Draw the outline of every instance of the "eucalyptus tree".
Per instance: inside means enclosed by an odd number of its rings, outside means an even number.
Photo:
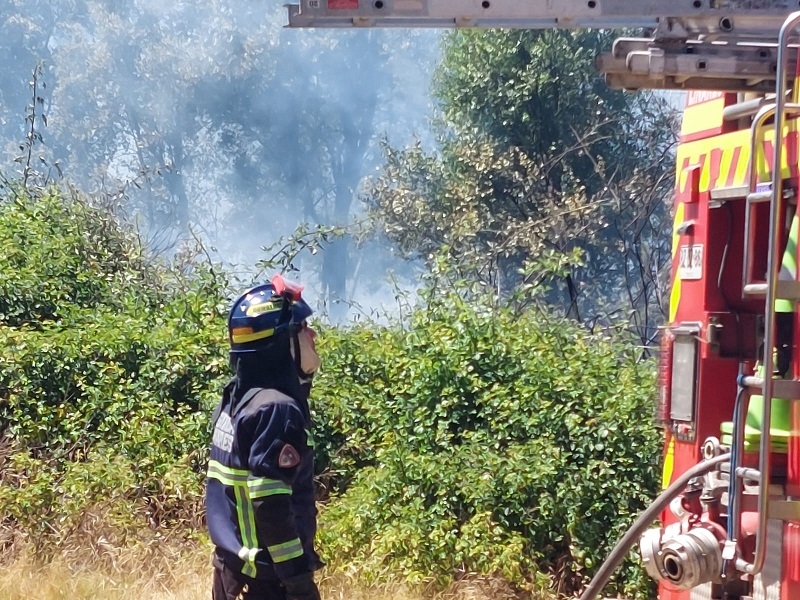
[[[672,179],[672,151],[675,141],[674,112],[664,98],[650,93],[633,94],[609,89],[594,69],[594,58],[610,41],[610,35],[601,31],[457,31],[446,37],[443,59],[436,75],[434,92],[441,104],[438,152],[427,152],[419,145],[403,149],[387,147],[384,168],[365,190],[366,201],[384,229],[406,256],[433,261],[444,247],[458,275],[476,281],[506,301],[521,289],[550,289],[545,298],[576,318],[619,322],[622,315],[645,343],[649,341],[661,317],[660,304],[665,285],[664,268],[669,262],[668,196]]]
[[[127,211],[140,212],[149,231],[183,231],[192,223],[216,222],[205,217],[228,200],[214,184],[214,178],[228,166],[229,160],[218,151],[218,139],[224,132],[210,116],[211,109],[203,82],[214,81],[221,86],[248,69],[253,57],[246,50],[248,41],[263,37],[268,26],[263,16],[254,22],[222,1],[205,3],[201,11],[191,2],[175,2],[165,5],[142,2],[129,3],[90,1],[85,17],[64,23],[54,62],[59,84],[54,92],[53,130],[68,154],[62,158],[70,167],[70,176],[87,186],[99,182],[113,192],[126,187]]]
[[[241,203],[236,207],[237,221],[247,228],[253,219],[269,223],[283,223],[285,233],[292,232],[288,225],[300,219],[314,225],[346,226],[351,220],[356,187],[368,167],[376,133],[376,116],[380,101],[391,85],[391,73],[381,55],[381,34],[361,34],[313,35],[287,31],[281,34],[271,56],[279,67],[250,82],[256,93],[238,95],[231,105],[236,108],[225,119],[237,124],[238,135],[228,139],[228,150],[235,166],[234,175],[250,201]],[[328,301],[346,298],[346,283],[351,273],[348,237],[331,240],[321,254],[320,277]],[[256,190],[266,190],[266,199],[257,196]]]
[[[239,203],[236,222],[247,223],[250,218],[272,223],[300,213],[309,224],[345,227],[358,217],[357,193],[361,180],[379,164],[379,139],[388,133],[408,132],[425,123],[427,86],[420,74],[433,69],[437,43],[424,45],[415,41],[436,38],[421,32],[366,31],[302,32],[284,30],[272,52],[278,68],[250,82],[255,93],[239,94],[232,100],[230,121],[241,115],[237,137],[228,140],[239,186],[247,185],[266,191],[267,199]],[[318,263],[325,301],[332,316],[343,316],[345,305],[339,302],[354,297],[357,265],[362,263],[349,234],[327,241]],[[414,91],[407,90],[410,80],[418,84],[423,83]],[[251,190],[243,195],[255,199]]]

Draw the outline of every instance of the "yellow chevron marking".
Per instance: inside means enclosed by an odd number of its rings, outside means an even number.
[[[675,273],[670,296],[669,323],[674,322],[681,296],[681,281],[678,270],[676,272],[674,266],[679,248],[680,236],[677,231],[679,225],[684,222],[685,208],[685,203],[679,203],[677,207],[673,226],[672,247],[673,269]]]
[[[733,186],[740,186],[746,184],[749,173],[749,150],[748,152],[740,154],[738,161],[735,167],[735,172]]]
[[[705,139],[680,144],[677,153],[677,169],[676,178],[679,191],[684,190],[689,176],[684,167],[693,164],[701,165],[699,184],[699,192],[707,192],[712,187],[725,187],[731,169],[734,169],[734,179],[730,185],[737,186],[746,185],[748,176],[748,164],[750,156],[750,130],[742,130]],[[772,175],[767,163],[773,158],[771,149],[768,157],[763,149],[757,153],[758,181],[768,181]],[[719,175],[712,181],[712,167],[710,157],[712,150],[721,149],[723,153],[718,167]],[[759,140],[762,146],[774,140],[774,130],[767,126],[760,131]],[[791,175],[788,162],[789,153],[783,151],[781,170],[785,178]],[[796,119],[788,122],[784,128],[784,137],[799,128]],[[732,165],[735,148],[739,148],[739,154],[736,164]]]
[[[722,156],[720,162],[720,166],[719,181],[717,185],[724,185],[728,180],[732,168],[736,169],[734,164],[733,166],[733,161],[735,150],[735,148],[728,146],[723,149]]]

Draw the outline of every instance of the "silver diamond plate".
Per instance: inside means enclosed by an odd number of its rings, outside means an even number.
[[[767,542],[764,566],[761,573],[755,577],[752,596],[754,600],[780,600],[781,592],[781,576],[783,541],[783,521],[772,519],[768,521],[767,534]]]
[[[690,600],[712,600],[712,583],[708,583],[701,586],[695,588],[691,591]]]

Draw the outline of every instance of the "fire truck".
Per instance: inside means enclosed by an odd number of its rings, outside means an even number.
[[[289,27],[586,28],[644,30],[645,36],[617,38],[610,52],[597,58],[597,67],[612,88],[687,90],[677,155],[669,316],[662,335],[657,416],[664,429],[663,492],[625,534],[585,591],[581,600],[596,598],[612,572],[637,542],[645,568],[659,582],[659,600],[800,600],[800,347],[797,200],[800,177],[799,127],[800,107],[800,11],[798,0],[305,0],[288,6]]]

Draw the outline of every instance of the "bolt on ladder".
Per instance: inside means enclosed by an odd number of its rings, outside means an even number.
[[[734,412],[734,443],[731,473],[734,495],[729,501],[730,507],[731,532],[724,558],[733,560],[742,514],[742,479],[756,479],[758,483],[758,509],[759,519],[756,537],[756,548],[752,564],[737,558],[736,569],[751,574],[759,574],[764,566],[767,543],[767,528],[769,519],[800,520],[800,502],[769,499],[772,442],[771,427],[773,397],[800,401],[800,380],[781,380],[773,378],[776,317],[775,301],[780,299],[800,301],[800,282],[796,279],[783,282],[779,278],[781,255],[781,217],[783,213],[783,177],[781,168],[783,156],[783,129],[787,116],[800,116],[797,86],[792,95],[792,103],[786,103],[790,38],[800,23],[800,11],[788,16],[780,31],[774,103],[762,107],[754,118],[751,129],[751,159],[746,223],[743,292],[744,296],[761,296],[765,297],[763,355],[763,376],[740,376],[740,390]],[[752,236],[750,218],[752,206],[764,202],[770,202],[768,264],[766,282],[752,282],[750,271]],[[744,407],[751,394],[760,392],[763,398],[758,470],[746,469],[736,464],[744,449],[746,411]],[[757,154],[760,129],[770,117],[774,119],[774,137],[771,188],[766,191],[758,189]]]

